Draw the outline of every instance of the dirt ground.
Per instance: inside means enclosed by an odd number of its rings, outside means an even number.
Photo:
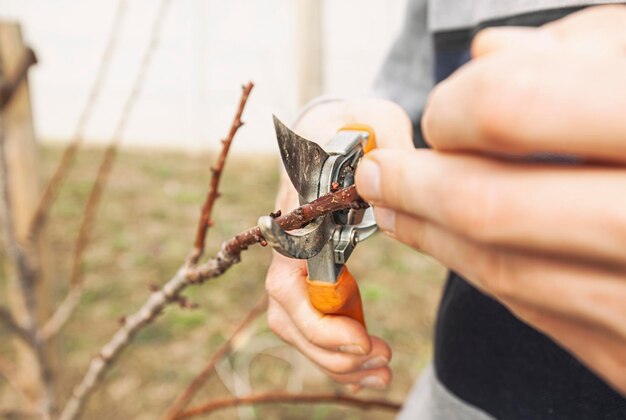
[[[128,151],[120,153],[98,215],[92,242],[84,263],[86,290],[81,305],[57,342],[61,363],[56,370],[63,401],[97,350],[118,327],[118,319],[136,310],[147,297],[150,283],[163,284],[172,276],[190,248],[199,211],[208,184],[209,168],[215,157],[214,153],[191,156],[179,153]],[[182,388],[191,380],[264,292],[264,275],[270,259],[270,250],[257,247],[245,253],[242,262],[222,277],[200,286],[190,287],[185,294],[200,307],[189,311],[172,305],[157,321],[142,332],[107,376],[105,384],[91,400],[84,417],[90,419],[152,419],[158,417]],[[392,363],[394,382],[385,392],[365,391],[364,396],[388,397],[401,402],[420,371],[431,358],[433,320],[446,270],[430,259],[379,234],[359,246],[351,258],[351,270],[361,285],[369,331],[389,341],[394,351]],[[229,389],[312,391],[340,390],[308,362],[280,342],[268,329],[264,317],[255,324],[254,332],[220,368],[195,399],[195,403],[214,397],[229,395]],[[223,240],[254,224],[258,216],[271,212],[277,181],[277,161],[270,157],[249,157],[232,155],[223,177],[222,195],[213,214],[216,224],[209,234],[208,254],[214,254]],[[102,150],[91,149],[81,152],[67,184],[54,208],[49,229],[49,237],[55,253],[54,296],[58,299],[64,294],[73,244],[84,205]],[[314,419],[393,418],[391,414],[380,411],[367,412],[332,405],[274,406],[217,411],[211,418]],[[0,378],[0,409],[20,402],[9,386]],[[48,148],[44,151],[43,172],[50,174],[60,155],[60,148]],[[11,358],[12,349],[5,330],[0,329],[0,354]],[[4,290],[5,278],[0,278],[0,287]]]

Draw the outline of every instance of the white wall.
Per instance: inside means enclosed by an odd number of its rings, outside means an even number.
[[[172,0],[148,79],[123,138],[124,145],[175,148],[193,150],[216,146],[218,140],[226,131],[239,96],[239,85],[250,79],[257,83],[245,117],[247,123],[234,146],[235,151],[275,151],[270,117],[273,112],[287,120],[297,112],[295,9],[298,0]],[[37,132],[42,139],[65,142],[72,134],[106,43],[117,4],[117,0],[0,0],[0,19],[20,20],[27,41],[35,50],[40,60],[31,77]],[[401,24],[405,0],[321,0],[323,4],[324,89],[327,93],[348,96],[366,93],[387,50]],[[115,56],[104,90],[87,130],[89,142],[107,142],[119,116],[120,109],[135,77],[158,4],[158,0],[126,0],[128,7]]]

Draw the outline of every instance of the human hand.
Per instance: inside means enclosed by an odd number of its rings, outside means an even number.
[[[361,324],[348,317],[322,314],[313,308],[308,300],[306,285],[306,261],[291,259],[275,253],[266,280],[266,287],[269,297],[268,322],[271,329],[286,342],[295,347],[337,382],[349,385],[356,391],[361,387],[385,388],[391,380],[391,372],[388,366],[391,356],[391,349],[381,338],[370,336]],[[322,143],[328,140],[344,125],[356,123],[368,123],[376,131],[378,147],[389,147],[410,149],[412,144],[412,127],[409,118],[396,104],[376,99],[362,99],[352,101],[327,103],[313,108],[303,116],[295,129],[299,134],[308,139]],[[297,195],[285,174],[282,179],[276,207],[285,211],[297,207]]]
[[[587,9],[538,29],[520,28],[489,29],[478,34],[472,46],[473,60],[433,90],[422,121],[423,134],[434,150],[403,152],[384,150],[369,153],[359,167],[356,180],[359,193],[375,206],[376,221],[385,233],[433,256],[508,307],[516,316],[553,338],[625,395],[626,389],[626,202],[623,198],[626,184],[626,9],[620,5]],[[576,156],[577,165],[538,162],[531,157],[544,153]]]

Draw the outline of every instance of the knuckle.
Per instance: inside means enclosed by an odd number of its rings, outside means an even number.
[[[267,312],[267,322],[270,329],[276,334],[282,337],[286,332],[288,326],[285,318],[284,314],[277,310],[274,305],[270,305]]]
[[[470,49],[472,58],[478,56],[481,52],[485,50],[489,44],[494,38],[494,34],[498,34],[491,28],[487,28],[479,31],[474,37],[471,43]]]
[[[475,68],[477,75],[475,102],[473,107],[474,111],[474,122],[477,134],[483,143],[497,151],[506,148],[507,152],[515,152],[515,133],[523,127],[525,112],[520,112],[519,107],[520,102],[524,104],[525,109],[532,109],[537,102],[538,94],[538,80],[540,72],[536,71],[535,65],[520,62],[509,56],[503,55],[483,60],[483,64]]]
[[[306,325],[302,325],[301,331],[302,331],[304,336],[307,341],[319,347],[326,348],[328,345],[326,338],[326,334],[324,334],[323,329],[317,322],[315,325],[308,324]]]

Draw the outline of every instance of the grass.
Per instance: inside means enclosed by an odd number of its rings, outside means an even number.
[[[58,352],[63,363],[56,367],[63,401],[86,367],[91,357],[118,327],[119,318],[136,310],[147,297],[150,283],[163,284],[173,274],[190,248],[200,207],[205,194],[214,154],[190,156],[180,153],[124,151],[120,153],[98,214],[92,241],[83,264],[87,288],[82,303],[58,341]],[[269,249],[255,247],[244,254],[242,262],[222,277],[204,285],[190,288],[185,294],[200,307],[189,311],[171,305],[158,321],[144,330],[107,376],[105,384],[90,402],[84,418],[111,419],[155,419],[194,376],[264,292],[264,278],[271,256]],[[369,331],[388,340],[395,352],[391,364],[395,377],[392,386],[385,392],[364,391],[364,395],[386,396],[396,400],[403,400],[415,378],[431,357],[433,321],[445,270],[428,258],[380,234],[357,248],[350,261],[351,270],[361,285]],[[254,224],[258,216],[272,211],[278,175],[276,160],[270,157],[231,156],[223,177],[222,195],[215,209],[215,227],[210,231],[207,253],[214,254],[223,240]],[[269,332],[264,319],[258,323],[256,332],[223,366],[221,374],[226,382],[231,381],[227,365],[232,365],[241,375],[249,372],[251,385],[256,391],[290,389],[312,391],[339,389],[307,361],[285,346]],[[52,299],[60,299],[64,295],[72,250],[82,211],[102,150],[90,149],[81,152],[69,179],[53,210],[48,232],[49,247],[53,250]],[[261,418],[366,419],[394,417],[385,412],[366,412],[326,404],[314,407],[281,405],[245,409]],[[195,401],[228,394],[228,390],[216,375],[205,386]],[[45,148],[42,157],[42,172],[48,177],[60,155],[59,148]],[[0,408],[18,401],[6,383],[0,380]],[[0,352],[10,357],[13,350],[8,340],[0,340]],[[228,409],[215,414],[212,418],[234,418],[238,410]],[[0,329],[0,337],[6,337],[6,331]]]

